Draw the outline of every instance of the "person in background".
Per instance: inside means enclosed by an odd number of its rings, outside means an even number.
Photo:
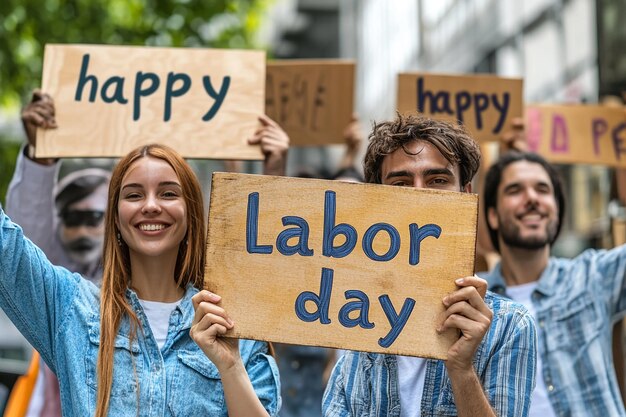
[[[325,417],[366,415],[372,417],[394,416],[405,417],[455,415],[464,417],[475,416],[527,416],[535,380],[536,331],[533,320],[524,307],[485,290],[487,282],[474,276],[455,280],[458,289],[441,300],[446,308],[446,317],[437,330],[458,329],[460,336],[447,353],[448,359],[443,361],[401,356],[348,351],[340,358],[332,372],[323,400],[322,409]],[[412,115],[397,115],[396,119],[374,125],[364,163],[366,181],[370,183],[471,193],[471,180],[479,167],[480,153],[478,146],[462,127],[455,124]]]
[[[626,245],[610,250],[588,250],[572,259],[550,257],[551,246],[556,240],[562,225],[566,206],[562,183],[555,169],[539,155],[521,151],[506,152],[489,170],[485,180],[483,207],[492,244],[501,256],[501,260],[492,271],[483,275],[488,280],[490,289],[525,305],[538,323],[538,363],[537,384],[531,403],[531,416],[626,416],[614,370],[611,349],[611,331],[613,322],[626,313]]]
[[[102,277],[102,248],[104,237],[104,215],[107,203],[107,192],[111,171],[101,168],[110,164],[94,164],[90,162],[73,164],[67,160],[35,158],[36,128],[53,129],[57,127],[54,101],[49,95],[35,89],[30,103],[23,108],[21,116],[27,138],[27,142],[18,157],[15,171],[8,190],[6,213],[23,228],[25,235],[44,251],[51,262],[65,267],[98,284]],[[34,351],[28,373],[19,379],[9,398],[6,411],[17,417],[61,416],[58,384],[55,376],[40,358],[38,353]],[[289,144],[289,139],[282,129],[265,116],[259,116],[260,125],[248,142],[253,146],[260,146],[265,157],[264,164],[265,173],[273,175],[284,175]],[[77,165],[81,168],[62,176],[65,165]],[[57,182],[59,176],[63,177]]]
[[[128,415],[201,415],[243,417],[276,415],[280,405],[280,386],[277,369],[266,343],[222,338],[235,324],[218,304],[220,296],[202,289],[206,245],[203,203],[199,182],[188,164],[171,148],[154,144],[136,148],[120,160],[111,176],[105,224],[102,289],[66,269],[52,265],[41,252],[0,209],[0,306],[40,354],[59,379],[61,404],[65,414],[105,416]]]
[[[275,343],[276,360],[280,369],[283,405],[280,413],[280,417],[319,417],[321,413],[321,401],[331,370],[342,351],[333,349],[314,346],[303,346]],[[355,115],[349,124],[344,130],[345,152],[336,172],[330,179],[352,182],[363,182],[363,175],[355,168],[355,162],[363,139],[358,119]],[[319,178],[319,175],[302,171],[298,177],[309,178]]]

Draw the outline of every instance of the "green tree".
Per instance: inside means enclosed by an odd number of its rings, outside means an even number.
[[[48,43],[78,43],[201,47],[253,48],[253,36],[259,24],[263,12],[269,0],[35,0],[0,0],[0,107],[17,107],[22,102],[29,99],[30,90],[40,85],[44,45]]]
[[[70,43],[235,48],[245,49],[254,47],[254,35],[270,0],[7,0],[0,0],[0,109],[10,109],[14,112],[30,99],[31,90],[40,86],[44,46],[48,43]],[[0,135],[0,201],[4,202],[5,192],[12,174],[15,160],[21,139]]]

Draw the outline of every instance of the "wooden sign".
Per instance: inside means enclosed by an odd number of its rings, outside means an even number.
[[[435,330],[442,321],[443,297],[455,289],[454,279],[473,274],[477,211],[477,195],[471,194],[310,179],[215,173],[213,177],[210,205],[205,288],[222,296],[222,305],[236,323],[230,336],[279,342],[445,359],[450,346],[459,336],[453,329],[441,335]]]
[[[540,154],[550,161],[557,163],[577,163],[600,164],[617,167],[626,167],[626,112],[624,108],[593,105],[533,105],[526,107],[526,132],[529,149]]]
[[[252,136],[259,124],[258,118],[264,111],[265,53],[260,51],[248,51],[209,49],[133,47],[82,45],[46,45],[45,50],[42,89],[54,98],[58,129],[37,131],[36,157],[119,157],[138,146],[155,142],[166,144],[176,149],[185,157],[228,159],[264,159],[259,147],[247,145],[247,138]]]
[[[337,143],[344,143],[343,132],[352,119],[354,104],[354,79],[355,65],[352,61],[329,60],[285,60],[268,62],[267,71],[265,108],[267,115],[278,123],[288,133],[292,145],[321,145]]]
[[[501,133],[509,127],[513,118],[523,116],[523,84],[522,79],[503,78],[489,75],[458,76],[417,73],[401,73],[398,78],[398,84],[397,107],[399,112],[419,112],[431,117],[436,118],[461,122],[466,126],[474,138],[479,141],[495,141],[499,140]]]

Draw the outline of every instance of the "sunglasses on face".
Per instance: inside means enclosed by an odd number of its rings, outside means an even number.
[[[100,225],[104,217],[104,211],[92,210],[66,210],[61,213],[60,217],[65,226],[70,227],[77,227],[82,225],[91,227],[95,227]]]

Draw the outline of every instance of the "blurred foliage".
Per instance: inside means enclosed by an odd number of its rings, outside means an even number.
[[[44,45],[48,43],[81,43],[168,46],[238,48],[253,48],[253,39],[263,13],[270,0],[46,0],[0,0],[0,107],[15,107],[29,99],[30,90],[40,85]]]
[[[14,111],[30,100],[31,91],[40,86],[44,47],[46,43],[77,43],[166,46],[233,48],[245,49],[254,47],[254,35],[260,24],[262,16],[271,0],[36,0],[0,0],[0,109],[10,109]],[[13,172],[20,139],[0,135],[0,200],[4,201],[7,186]]]
[[[12,177],[18,153],[20,149],[20,143],[14,141],[6,140],[0,136],[0,201],[4,207],[6,193],[9,181]]]

